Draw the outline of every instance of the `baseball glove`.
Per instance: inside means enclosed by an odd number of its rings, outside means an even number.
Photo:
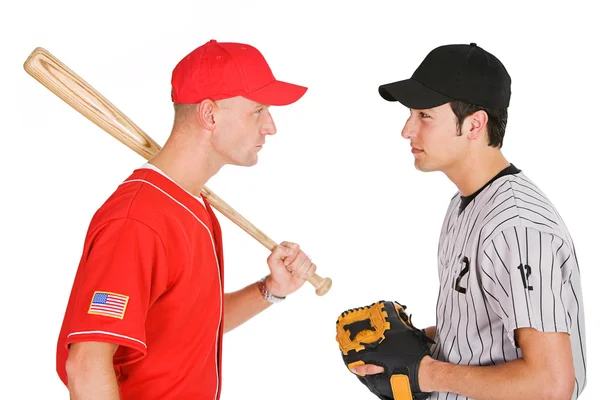
[[[421,392],[418,383],[418,370],[421,359],[426,355],[430,355],[430,345],[436,342],[427,337],[423,331],[416,328],[412,325],[411,318],[405,313],[405,307],[396,302],[386,301],[380,301],[369,306],[357,308],[345,311],[338,318],[336,325],[337,332],[336,339],[339,345],[344,363],[350,369],[358,365],[373,364],[384,367],[384,373],[357,377],[373,393],[383,400],[420,400],[429,398],[429,393]]]

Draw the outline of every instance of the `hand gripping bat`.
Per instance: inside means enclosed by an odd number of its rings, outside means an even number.
[[[160,150],[160,146],[147,134],[143,131],[122,112],[96,90],[46,50],[38,46],[25,61],[24,66],[26,72],[85,117],[137,153],[148,160]],[[213,192],[204,186],[201,191],[211,205],[272,252],[277,245],[274,241],[258,229]],[[328,292],[332,284],[331,279],[314,274],[308,280],[316,289],[317,295],[322,296]]]

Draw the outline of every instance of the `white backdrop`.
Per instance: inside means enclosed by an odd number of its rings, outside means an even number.
[[[423,174],[414,169],[408,143],[399,134],[409,111],[378,96],[378,85],[409,77],[430,50],[442,44],[475,42],[501,59],[514,80],[504,152],[508,159],[532,178],[556,205],[571,231],[582,270],[588,341],[588,386],[582,399],[598,398],[598,321],[594,319],[599,296],[595,286],[598,263],[597,160],[600,131],[597,120],[599,84],[596,51],[600,32],[596,18],[584,1],[570,1],[557,6],[522,2],[513,6],[487,2],[320,2],[314,5],[281,1],[171,1],[114,1],[90,2],[33,0],[0,6],[2,53],[0,94],[2,119],[0,281],[1,353],[5,372],[0,375],[0,399],[67,399],[68,394],[55,373],[55,345],[90,218],[120,182],[145,160],[82,117],[23,71],[22,64],[35,46],[45,47],[108,98],[162,146],[171,129],[170,74],[177,61],[194,48],[210,40],[247,42],[262,50],[277,78],[309,86],[306,96],[292,106],[271,108],[279,133],[269,138],[255,168],[225,168],[206,185],[276,241],[298,241],[318,265],[319,274],[333,278],[334,286],[328,295],[318,298],[309,284],[285,301],[225,336],[222,398],[301,399],[366,399],[375,398],[344,368],[335,340],[335,322],[339,312],[386,298],[407,304],[416,326],[434,325],[437,294],[436,242],[447,205],[456,188],[440,173]],[[265,275],[267,250],[218,213],[224,230],[227,292],[236,290]]]

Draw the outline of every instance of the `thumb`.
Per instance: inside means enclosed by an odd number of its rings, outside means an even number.
[[[361,376],[376,374],[382,373],[384,372],[384,368],[380,366],[371,364],[367,364],[363,365],[359,365],[355,366],[350,370],[354,373]]]
[[[272,251],[272,256],[276,258],[277,259],[283,259],[293,253],[293,249],[279,245]]]

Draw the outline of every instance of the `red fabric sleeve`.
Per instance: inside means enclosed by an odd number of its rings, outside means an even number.
[[[106,223],[98,228],[87,237],[83,253],[65,316],[61,338],[65,349],[74,342],[95,341],[114,343],[120,346],[115,356],[115,365],[132,363],[146,356],[146,346],[145,321],[149,307],[165,290],[168,285],[168,274],[163,243],[157,233],[145,224],[131,218],[122,218]]]

